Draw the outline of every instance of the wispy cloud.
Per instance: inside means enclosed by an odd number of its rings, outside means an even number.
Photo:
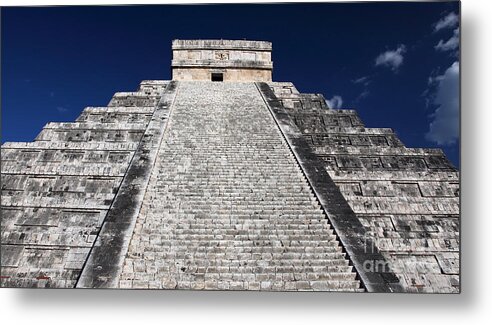
[[[431,79],[436,87],[433,93],[432,103],[438,106],[432,116],[432,120],[429,126],[429,131],[425,136],[427,140],[434,142],[440,145],[449,145],[453,144],[458,140],[459,134],[459,62],[456,61],[441,75]]]
[[[428,85],[431,86],[433,85],[441,79],[442,77],[440,70],[441,70],[441,67],[438,66],[432,70],[430,75],[428,78]],[[424,94],[429,93],[430,89],[429,88],[424,91]]]
[[[359,78],[357,78],[352,80],[352,83],[363,86],[362,87],[362,92],[357,96],[353,102],[355,104],[359,103],[361,100],[369,96],[370,92],[367,87],[371,84],[372,81],[371,76],[363,76]]]
[[[446,41],[440,40],[439,42],[435,47],[436,50],[441,51],[453,51],[459,48],[459,28],[456,28],[454,31],[452,36]]]
[[[68,109],[65,107],[61,106],[57,106],[56,109],[59,113],[64,113],[68,112]]]
[[[403,63],[404,59],[403,55],[406,51],[406,45],[400,44],[397,49],[384,52],[377,56],[375,60],[375,66],[382,66],[391,68],[395,73],[398,69]]]
[[[336,109],[337,109],[341,108],[343,104],[343,100],[341,96],[337,95],[334,95],[330,100],[326,100],[327,104],[328,104],[329,108]]]
[[[447,15],[434,24],[434,32],[437,32],[444,29],[453,29],[458,25],[459,21],[459,17],[456,13],[452,12]]]
[[[370,95],[370,91],[366,89],[364,89],[364,91],[360,94],[359,95],[355,100],[356,103],[361,101],[363,99],[369,96]]]
[[[355,84],[363,84],[364,86],[368,86],[370,84],[371,80],[369,76],[365,76],[358,78],[351,81]]]

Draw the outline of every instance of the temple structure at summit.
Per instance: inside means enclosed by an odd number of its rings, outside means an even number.
[[[33,142],[7,142],[1,146],[1,286],[6,287],[94,288],[298,291],[403,292],[459,292],[459,173],[439,149],[407,148],[390,128],[366,128],[355,111],[329,108],[322,95],[300,93],[292,82],[272,82],[272,43],[259,41],[212,40],[174,40],[172,46],[172,80],[142,81],[137,91],[116,93],[106,107],[86,107],[74,123],[48,123]]]

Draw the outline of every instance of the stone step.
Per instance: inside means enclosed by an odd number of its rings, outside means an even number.
[[[346,282],[342,281],[323,281],[273,282],[269,281],[257,282],[246,282],[225,280],[221,281],[205,281],[201,282],[191,281],[177,281],[173,279],[164,282],[143,280],[144,281],[134,280],[120,280],[120,288],[151,289],[175,289],[212,290],[233,290],[240,291],[244,290],[255,291],[338,291],[365,292],[360,287],[360,283],[357,281]]]
[[[36,141],[34,142],[6,142],[1,146],[2,150],[7,149],[19,149],[24,151],[39,150],[59,150],[57,149],[66,150],[90,150],[125,151],[135,151],[139,143],[135,142],[125,142],[121,143],[115,142],[85,142],[71,143],[69,144],[62,142]],[[4,157],[2,156],[2,162]]]
[[[118,129],[110,130],[87,130],[55,129],[43,129],[36,138],[35,141],[69,142],[117,142],[138,142],[143,134],[144,130],[122,130]]]
[[[213,271],[207,270],[201,273],[186,270],[182,271],[184,268],[180,269],[176,276],[178,279],[188,281],[204,281],[215,280],[219,281],[223,280],[244,281],[250,282],[259,281],[270,281],[274,282],[287,281],[336,281],[351,282],[356,281],[356,275],[352,272],[339,272],[341,271],[325,273],[320,272],[312,273],[301,270],[297,274],[291,271],[275,273],[237,273],[227,267],[219,267]],[[124,274],[128,276],[122,276],[122,279],[131,280],[152,277],[152,275],[158,273],[159,269],[145,269],[141,273],[145,272],[145,274]]]
[[[207,247],[216,246],[215,250],[225,250],[230,248],[256,246],[269,247],[269,241],[271,237],[273,239],[278,238],[283,241],[285,246],[321,247],[332,246],[338,246],[335,235],[306,235],[305,232],[295,232],[291,235],[271,235],[271,231],[264,231],[265,235],[251,234],[244,235],[238,234],[231,235],[231,239],[226,238],[222,239],[214,235],[202,235],[180,234],[175,229],[172,236],[169,236],[169,239],[162,239],[148,240],[162,247],[174,247],[185,246],[188,248],[202,246]],[[261,241],[268,243],[267,245],[261,243]]]
[[[86,130],[96,130],[100,131],[109,130],[145,130],[146,125],[142,125],[141,123],[130,123],[126,124],[122,123],[103,123],[93,122],[89,123],[81,122],[49,122],[44,126],[43,130],[69,130],[78,131],[82,132]]]
[[[159,260],[155,260],[154,264],[146,260],[137,267],[139,261],[143,261],[140,256],[136,256],[132,265],[127,259],[124,267],[124,271],[139,272],[145,272],[149,268],[154,269],[155,266],[159,272],[164,273],[185,269],[194,270],[198,273],[217,272],[218,267],[225,267],[237,273],[270,273],[268,274],[282,273],[329,272],[348,272],[348,268],[352,268],[346,259],[342,257],[334,259],[316,259],[318,260],[297,259],[271,260],[267,261],[259,259],[242,260],[232,259],[210,259],[208,255],[191,259],[177,258],[176,255],[168,254],[162,254]]]

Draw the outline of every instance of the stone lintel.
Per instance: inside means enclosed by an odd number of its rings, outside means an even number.
[[[173,50],[201,49],[213,49],[236,50],[243,50],[266,51],[272,51],[272,43],[265,41],[235,40],[220,40],[173,40],[172,45]]]

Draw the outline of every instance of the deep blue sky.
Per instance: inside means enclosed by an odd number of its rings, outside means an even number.
[[[343,100],[342,108],[355,108],[368,127],[392,127],[408,147],[442,147],[453,163],[459,166],[459,151],[457,142],[440,146],[425,137],[438,105],[432,99],[438,91],[440,77],[458,59],[455,51],[439,51],[434,48],[440,40],[445,41],[453,35],[453,26],[436,31],[436,23],[451,13],[459,13],[458,2],[440,2],[436,3],[350,3],[316,4],[142,6],[2,8],[2,60],[1,64],[2,116],[2,141],[32,141],[48,121],[73,121],[86,106],[106,106],[115,91],[134,91],[142,79],[170,79],[171,43],[173,39],[200,39],[212,38],[266,40],[273,42],[274,81],[292,81],[301,92],[323,93],[328,100],[339,95]],[[397,68],[375,64],[377,57],[386,51],[395,51],[404,44],[403,60]]]

